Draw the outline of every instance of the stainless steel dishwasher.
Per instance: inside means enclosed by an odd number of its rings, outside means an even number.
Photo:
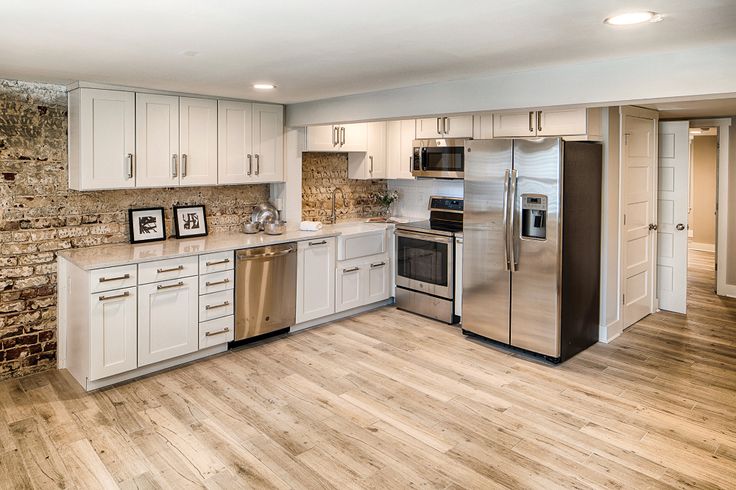
[[[237,341],[258,336],[285,328],[295,324],[296,301],[297,252],[296,242],[276,245],[246,249],[236,250],[236,268],[235,297],[236,319],[234,340]]]

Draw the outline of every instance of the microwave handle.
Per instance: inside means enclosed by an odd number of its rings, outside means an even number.
[[[426,171],[427,170],[426,166],[427,154],[427,149],[428,148],[424,147],[420,149],[420,166],[422,171]]]

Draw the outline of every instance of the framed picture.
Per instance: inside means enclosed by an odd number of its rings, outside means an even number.
[[[155,208],[129,209],[129,221],[130,243],[139,243],[166,240],[166,235],[164,213],[164,208],[160,207]]]
[[[205,205],[191,205],[189,206],[174,206],[173,210],[174,218],[175,234],[177,238],[184,238],[204,236],[208,235],[205,211]]]

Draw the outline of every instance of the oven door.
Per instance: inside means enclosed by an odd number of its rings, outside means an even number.
[[[454,263],[454,244],[453,237],[440,236],[413,232],[405,230],[396,230],[396,285],[405,288],[449,299],[453,299]]]

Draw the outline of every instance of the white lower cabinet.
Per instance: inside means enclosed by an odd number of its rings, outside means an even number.
[[[234,316],[230,315],[199,323],[199,349],[204,349],[232,341],[234,338]]]
[[[330,315],[335,313],[335,277],[336,239],[333,237],[316,240],[303,241],[298,243],[297,274],[297,301],[296,324]]]
[[[198,316],[199,297],[198,292],[198,278],[194,276],[138,286],[138,367],[190,353],[198,350],[199,327]]]
[[[94,380],[103,378],[131,370],[137,368],[137,351],[136,336],[137,320],[136,316],[137,308],[136,286],[128,288],[92,294],[90,305],[90,343],[93,347],[90,351],[90,379]]]
[[[390,268],[388,260],[381,260],[369,264],[366,274],[368,278],[367,283],[367,303],[371,303],[383,300],[389,298],[390,280]]]
[[[335,311],[339,312],[381,301],[389,298],[390,292],[390,262],[387,255],[377,257],[372,260],[342,265],[338,264],[336,271],[336,299]]]

